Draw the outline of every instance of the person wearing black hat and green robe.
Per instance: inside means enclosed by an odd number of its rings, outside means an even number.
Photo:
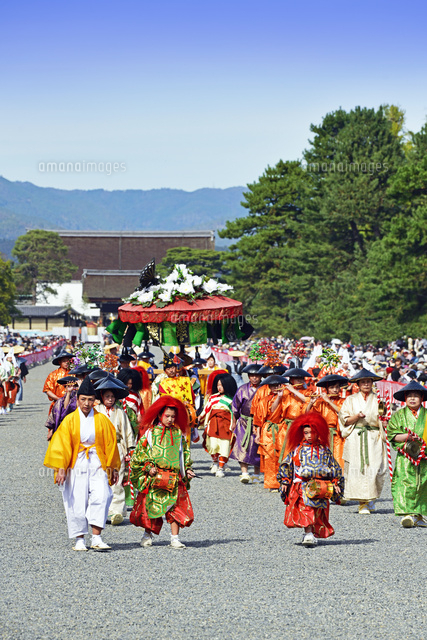
[[[343,454],[344,466],[345,489],[344,500],[355,500],[359,502],[359,514],[369,514],[375,510],[375,501],[380,497],[387,474],[386,436],[382,425],[379,419],[377,394],[373,391],[373,382],[382,379],[370,370],[362,369],[349,381],[357,383],[360,391],[346,398],[339,413],[340,429],[341,434],[345,439]]]
[[[50,441],[44,461],[44,465],[55,470],[54,481],[62,490],[63,499],[67,520],[69,538],[77,538],[73,549],[77,551],[87,551],[84,539],[90,525],[92,529],[91,548],[97,551],[103,551],[111,548],[101,540],[101,533],[105,526],[109,508],[113,495],[109,485],[118,480],[118,471],[120,467],[120,459],[114,427],[110,420],[95,409],[96,392],[90,380],[86,378],[82,383],[77,393],[77,409],[64,419]]]
[[[388,422],[387,431],[387,436],[392,446],[397,452],[391,487],[395,515],[401,517],[401,523],[404,528],[421,527],[427,527],[427,456],[425,451],[427,442],[427,411],[421,404],[427,400],[427,389],[417,382],[413,381],[394,394],[394,398],[401,402],[405,402],[406,406],[396,411]]]

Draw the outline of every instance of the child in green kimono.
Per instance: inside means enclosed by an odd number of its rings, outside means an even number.
[[[130,517],[131,523],[146,529],[140,544],[144,547],[152,546],[152,533],[159,534],[163,523],[163,515],[171,526],[171,547],[175,549],[186,548],[179,538],[179,528],[191,525],[194,519],[192,505],[188,494],[189,480],[195,475],[191,469],[191,459],[185,436],[188,428],[188,413],[183,402],[170,396],[161,396],[145,413],[142,420],[142,434],[131,460],[131,483],[140,492]]]

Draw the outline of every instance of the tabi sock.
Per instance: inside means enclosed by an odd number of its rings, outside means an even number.
[[[100,534],[93,534],[92,537],[92,541],[91,539],[92,544],[97,544],[103,541]]]

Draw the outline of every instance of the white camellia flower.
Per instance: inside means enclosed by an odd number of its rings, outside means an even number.
[[[175,269],[180,269],[185,278],[189,273],[187,266],[184,264],[176,264],[175,267]]]
[[[152,302],[153,298],[153,292],[151,291],[147,291],[149,292],[141,292],[138,296],[138,301],[142,304],[144,304],[148,302]]]
[[[211,294],[218,289],[218,284],[215,280],[211,278],[207,282],[203,284],[203,289],[209,294]]]
[[[165,302],[169,302],[171,299],[171,294],[169,291],[165,291],[165,292],[159,294],[158,298],[162,301]]]
[[[183,294],[190,294],[194,293],[194,290],[192,282],[186,279],[183,283],[178,286],[178,291]]]
[[[228,291],[233,289],[234,288],[230,285],[225,284],[221,283],[218,283],[218,290],[219,292],[223,292]]]
[[[192,281],[194,287],[198,287],[201,286],[202,282],[202,278],[199,276],[193,276]]]
[[[166,282],[176,282],[176,281],[178,277],[178,272],[175,268],[169,275],[166,279]]]

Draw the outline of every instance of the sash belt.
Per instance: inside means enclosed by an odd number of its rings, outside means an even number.
[[[90,451],[91,448],[95,447],[95,443],[93,444],[86,446],[82,444],[80,444],[78,452],[79,453],[83,451],[85,452],[85,455],[88,460]]]
[[[249,416],[247,419],[245,432],[242,441],[242,448],[246,451],[248,449],[252,432],[253,417]]]
[[[267,421],[268,424],[267,431],[270,431],[272,435],[272,439],[274,445],[275,444],[276,438],[279,432],[279,427],[277,424],[270,421]]]
[[[361,439],[360,440],[360,470],[363,475],[366,466],[369,466],[368,436],[367,435],[368,431],[379,431],[379,427],[367,425],[361,427],[355,427],[358,431],[358,435]]]

